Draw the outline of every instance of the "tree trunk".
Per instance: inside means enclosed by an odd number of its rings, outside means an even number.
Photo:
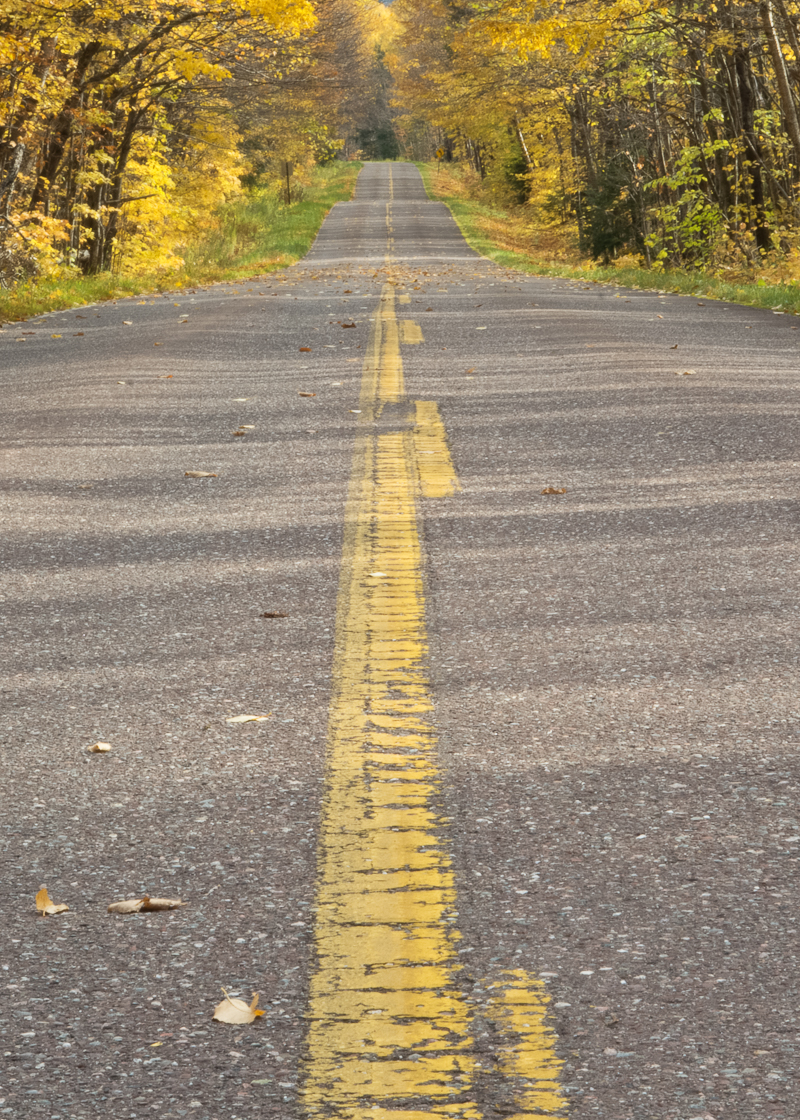
[[[752,184],[752,200],[755,213],[755,238],[758,249],[764,253],[771,248],[770,234],[765,213],[765,201],[762,170],[762,153],[756,136],[754,115],[755,107],[755,95],[752,76],[746,51],[741,50],[736,53],[735,62],[744,136],[752,158],[747,162]]]
[[[796,163],[800,166],[800,124],[791,88],[785,59],[776,28],[771,0],[761,0],[760,7],[761,20],[767,39],[773,64],[787,131],[794,150]]]

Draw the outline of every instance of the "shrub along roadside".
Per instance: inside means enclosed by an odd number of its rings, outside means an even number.
[[[533,274],[611,284],[628,288],[665,291],[714,299],[796,314],[800,313],[800,287],[762,279],[746,280],[737,279],[725,280],[702,272],[673,270],[657,271],[621,264],[605,267],[564,252],[562,246],[549,257],[537,254],[523,211],[511,212],[454,193],[450,175],[440,176],[436,164],[417,163],[430,198],[446,203],[468,244],[478,253],[504,266]]]
[[[49,311],[60,310],[96,302],[223,281],[234,281],[276,270],[294,263],[308,251],[329,209],[336,203],[350,198],[362,163],[338,161],[312,171],[310,184],[304,187],[299,201],[287,206],[273,188],[255,189],[221,210],[219,227],[204,243],[188,248],[183,268],[169,273],[122,276],[111,273],[83,276],[68,272],[36,282],[21,283],[9,290],[0,290],[0,322],[15,322]]]

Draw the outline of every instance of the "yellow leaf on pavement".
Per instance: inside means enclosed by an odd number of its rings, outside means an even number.
[[[265,1014],[264,1010],[257,1009],[259,994],[254,992],[250,1006],[242,999],[229,997],[223,988],[225,999],[216,1006],[213,1017],[217,1021],[235,1025],[247,1024],[253,1022],[256,1018]]]
[[[98,741],[87,748],[87,751],[91,753],[107,753],[113,749],[112,745],[106,742]]]
[[[567,488],[562,488],[546,487],[540,492],[544,495],[559,495],[567,493]]]
[[[57,904],[53,903],[45,886],[42,886],[38,892],[35,901],[37,910],[41,912],[43,916],[52,915],[70,910],[67,904]]]
[[[108,913],[130,914],[145,911],[161,911],[177,909],[188,904],[179,899],[155,898],[146,895],[141,898],[125,900],[110,904],[107,908]]]
[[[134,899],[121,901],[110,904],[107,908],[107,912],[112,913],[127,914],[139,912],[142,908],[145,900],[144,898]]]
[[[256,715],[242,715],[226,718],[225,723],[240,724],[250,722],[260,722],[266,720],[270,717],[271,713],[266,714]]]

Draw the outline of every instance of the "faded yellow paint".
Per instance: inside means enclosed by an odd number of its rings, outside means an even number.
[[[414,442],[422,495],[427,498],[445,497],[461,489],[452,461],[447,441],[445,429],[436,402],[416,401],[415,406]]]
[[[424,339],[421,328],[416,322],[409,320],[401,320],[401,334],[402,342],[408,344],[416,344],[423,343]],[[402,295],[399,300],[402,302]]]
[[[514,1084],[514,1103],[518,1110],[509,1120],[539,1120],[559,1114],[565,1103],[558,1079],[564,1063],[555,1055],[556,1036],[546,1021],[549,999],[545,983],[522,970],[505,971],[497,983],[491,986],[491,997],[485,1013],[510,1043],[499,1048],[499,1071]]]
[[[385,285],[364,362],[360,421],[345,517],[345,540],[337,616],[333,693],[330,710],[325,794],[320,833],[315,937],[317,961],[310,983],[308,1045],[301,1095],[307,1116],[342,1120],[481,1120],[469,1002],[458,985],[455,878],[440,804],[441,784],[429,680],[422,555],[419,529],[417,447],[432,449],[441,474],[445,458],[452,476],[449,493],[456,485],[436,405],[417,404],[415,430],[383,431],[375,424],[385,404],[403,403],[403,373],[393,286]],[[503,1070],[516,1081],[533,1076],[548,1089],[538,1107],[560,1113],[562,1106],[548,1079],[556,1059],[536,1050],[509,1007],[530,1008],[507,993],[525,991],[523,981],[505,984],[492,1000],[492,1014],[520,1040],[517,1055],[514,1040]],[[521,1081],[518,1102],[522,1114],[536,1088]],[[541,997],[535,985],[528,996],[531,1006]]]

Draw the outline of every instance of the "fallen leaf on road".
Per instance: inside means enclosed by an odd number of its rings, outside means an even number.
[[[87,751],[91,753],[107,753],[113,749],[111,744],[106,742],[98,741],[87,748]]]
[[[356,326],[355,322],[352,322],[348,323],[343,323],[341,324],[343,329],[348,328],[355,328]]]
[[[266,714],[256,715],[242,715],[226,718],[225,723],[240,724],[250,722],[259,722],[264,721],[270,718],[271,713]]]
[[[218,1004],[214,1011],[213,1019],[227,1024],[238,1025],[251,1023],[258,1017],[264,1015],[265,1011],[257,1008],[259,994],[254,992],[250,1006],[242,999],[229,997],[223,988],[225,999]]]
[[[362,410],[358,409],[350,409],[349,412],[353,414],[360,414]]]
[[[302,397],[315,397],[316,393],[304,391],[298,391],[298,395]]]
[[[218,477],[217,473],[200,471],[186,471],[184,477],[193,478],[214,478]]]
[[[563,488],[545,487],[541,492],[541,494],[546,495],[559,495],[567,493],[567,488]]]
[[[160,375],[159,374],[158,379],[170,379],[174,376],[172,375]],[[159,345],[157,342],[155,345]]]
[[[427,311],[432,311],[433,309],[432,307],[428,307],[424,310]]]
[[[237,430],[230,433],[235,437],[242,437],[246,436],[247,433],[243,430]]]
[[[138,899],[126,900],[113,903],[107,907],[107,912],[112,913],[127,914],[139,912],[142,908],[145,900],[143,897]]]
[[[53,334],[52,333],[51,338],[55,339],[59,339],[63,337],[62,336],[61,334]]]
[[[84,336],[84,332],[82,331],[80,332],[75,332],[73,333],[73,337],[80,337]]]
[[[692,369],[688,369],[686,370],[682,370],[676,371],[676,376],[691,376],[696,374],[696,371]]]
[[[465,371],[467,374],[475,372],[474,371],[475,367],[472,367]]]
[[[263,612],[261,617],[266,618],[285,618],[289,616],[285,613],[277,612]]]
[[[299,350],[301,352],[311,352],[311,348],[309,347],[300,347]]]
[[[477,330],[484,330],[488,329],[487,327],[483,326],[479,327],[474,328]]]
[[[157,898],[153,898],[145,896],[142,902],[142,910],[147,911],[157,911],[174,910],[189,904],[179,899]]]
[[[253,430],[255,429],[255,425],[240,425],[238,430],[245,431]]]
[[[35,901],[37,910],[41,912],[43,916],[52,915],[68,911],[70,906],[64,904],[57,904],[53,903],[45,886],[42,886],[38,892]]]
[[[132,321],[123,321],[123,325],[133,325]]]
[[[123,914],[137,913],[141,911],[160,911],[177,909],[188,904],[179,899],[153,898],[146,895],[141,898],[125,900],[110,904],[107,908],[107,912]]]

